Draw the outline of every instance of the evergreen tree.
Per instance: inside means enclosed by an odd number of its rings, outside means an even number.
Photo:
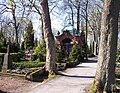
[[[34,47],[37,47],[38,42],[37,38],[35,38],[34,43]]]
[[[81,36],[81,42],[82,40],[81,46],[81,50],[83,51],[81,51],[83,56],[85,56],[85,45],[86,47],[85,38],[85,33],[82,29]]]
[[[76,44],[74,45],[73,46],[71,53],[70,51],[69,59],[72,61],[78,60],[79,62],[84,60],[83,59],[83,58],[80,47]]]
[[[38,56],[36,57],[40,60],[38,61],[45,61],[46,57],[46,47],[44,39],[43,38],[41,44],[39,41],[38,43],[34,50],[34,54]]]
[[[25,50],[24,45],[24,40],[21,45],[21,50]]]
[[[28,48],[28,50],[33,48],[34,46],[34,34],[32,22],[30,21],[27,28],[25,35],[24,41],[25,45],[24,43],[25,47],[26,51]]]
[[[63,59],[63,57],[61,49],[58,49],[60,48],[56,46],[56,62],[61,63]]]

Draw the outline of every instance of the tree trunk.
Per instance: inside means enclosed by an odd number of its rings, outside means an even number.
[[[91,93],[111,93],[111,85],[115,83],[115,70],[116,54],[117,45],[118,29],[118,20],[119,10],[120,0],[105,0],[104,3],[104,10],[102,15],[101,32],[100,45],[99,49],[98,62],[96,74],[95,79],[94,85],[93,89],[94,87],[94,92]]]
[[[13,0],[11,4],[12,8],[11,10],[12,10],[13,21],[15,21],[13,23],[15,31],[15,39],[17,46],[19,44],[18,39],[18,29],[16,17],[15,13],[16,15],[15,9],[16,11],[16,2]]]
[[[77,35],[79,33],[80,27],[80,3],[77,8]]]
[[[86,60],[88,60],[87,53],[87,48],[88,48],[87,44],[87,40],[88,28],[88,2],[90,1],[86,0],[86,10],[85,8],[86,16],[85,20],[86,22],[86,38],[85,51],[85,56]]]
[[[74,13],[72,8],[71,6],[71,10],[72,14],[71,13],[72,17],[72,24],[74,28]]]
[[[51,22],[49,13],[48,0],[43,0],[41,1],[42,13],[43,22],[44,36],[46,44],[46,71],[51,72],[57,71],[56,70],[56,62],[55,64],[56,60],[56,54],[55,49],[56,51],[55,46],[55,42],[54,37],[52,33],[51,26]]]
[[[18,30],[16,19],[14,13],[13,16],[14,24],[15,32],[15,36],[16,34],[15,39],[17,46],[19,44],[18,39],[18,32],[17,28]]]
[[[98,45],[96,41],[94,41],[94,50],[93,54],[96,56],[98,53]]]
[[[68,0],[68,4],[70,8],[71,12],[72,22],[73,28],[74,26],[74,11],[72,6],[71,5],[70,3],[69,5],[69,0]]]
[[[43,19],[41,15],[41,29],[42,35],[42,39],[44,39],[44,34],[43,23]]]

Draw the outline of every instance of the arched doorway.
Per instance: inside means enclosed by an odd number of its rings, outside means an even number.
[[[66,38],[62,40],[61,47],[62,53],[64,58],[68,58],[70,53],[72,49],[73,43],[71,39],[67,38]]]

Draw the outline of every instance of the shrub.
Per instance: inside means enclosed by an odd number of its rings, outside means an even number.
[[[0,72],[3,64],[4,58],[4,53],[0,53]]]
[[[20,51],[20,45],[15,43],[16,42],[13,42],[10,47],[10,52],[12,53],[16,53]]]
[[[4,57],[4,53],[0,53],[0,70],[2,66],[3,65]]]
[[[1,40],[0,41],[0,53],[6,53],[7,52],[7,48],[5,43],[7,43],[5,41]]]
[[[13,69],[19,69],[17,68],[21,69],[25,68],[29,68],[42,67],[45,65],[45,62],[40,62],[32,61],[28,62],[30,61],[26,61],[22,62],[13,62],[13,67],[12,65]]]
[[[24,58],[25,56],[25,54],[23,50],[20,50],[18,53],[18,55],[21,57],[19,58]]]
[[[73,45],[72,51],[70,52],[69,59],[72,61],[78,60],[79,62],[82,61],[83,61],[83,56],[81,52],[81,50],[78,45],[74,44],[76,45]]]
[[[81,38],[81,43],[82,41],[81,46],[81,50],[83,57],[85,54],[85,52],[86,48],[85,50],[86,45],[85,36],[85,32],[83,27],[82,26]]]
[[[57,46],[56,49],[56,61],[59,63],[61,63],[63,59],[63,57],[61,49],[60,50]]]
[[[35,54],[33,54],[31,60],[34,61],[37,59],[37,55]]]
[[[66,65],[67,68],[71,68],[76,66],[75,62],[67,62]]]
[[[41,43],[38,43],[37,47],[35,47],[34,51],[34,55],[37,55],[37,57],[39,60],[40,61],[45,61],[46,59],[46,50],[45,41],[43,39]]]
[[[12,62],[19,62],[20,61],[20,57],[21,57],[20,53],[11,53]]]
[[[11,57],[12,60],[10,61],[15,62],[19,62],[22,55],[19,53],[12,53],[11,54],[10,53]],[[4,54],[6,53],[0,53],[0,65],[2,65],[4,60]]]

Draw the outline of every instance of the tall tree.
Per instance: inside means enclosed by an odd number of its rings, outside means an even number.
[[[42,12],[43,24],[44,36],[46,44],[46,71],[51,72],[57,71],[56,70],[56,62],[55,64],[56,60],[56,53],[55,42],[53,34],[51,28],[51,22],[50,17],[48,4],[48,0],[42,0],[41,2]]]
[[[100,44],[99,51],[98,62],[96,74],[94,83],[93,86],[94,84],[93,90],[95,90],[91,93],[111,93],[111,87],[113,83],[114,85],[115,81],[115,69],[116,53],[117,46],[118,30],[118,20],[119,12],[120,6],[119,8],[120,2],[120,0],[105,0],[104,3],[102,18],[101,29]]]
[[[27,27],[24,39],[25,41],[24,40],[25,45],[24,43],[25,46],[25,49],[32,49],[34,46],[34,32],[33,28],[32,21],[30,21]]]
[[[87,42],[88,30],[88,6],[89,0],[86,0],[85,5],[85,17],[86,29],[86,31],[85,42],[86,40],[85,44],[86,42],[85,47],[85,56],[86,60],[88,60],[87,53],[87,45],[88,47]]]
[[[74,6],[77,12],[76,14],[77,16],[77,30],[76,34],[78,34],[80,31],[80,12],[81,0],[68,0],[73,6],[73,8]],[[72,9],[70,5],[69,3],[70,10],[71,9]],[[74,21],[73,18],[74,17],[72,17],[72,21]],[[72,12],[72,16],[73,16],[73,10]]]
[[[15,33],[15,37],[16,36],[15,40],[18,45],[18,29],[16,16],[16,2],[14,0],[10,0],[10,4],[8,4],[12,7],[11,8],[10,7],[11,11],[14,23],[13,21],[13,23],[16,35]]]
[[[43,24],[43,21],[40,7],[40,3],[39,5],[38,3],[42,2],[38,0],[32,1],[34,0],[28,0],[30,4],[28,4],[28,6],[32,11],[31,12],[35,14],[36,13],[39,15],[41,23],[41,28],[42,38],[44,39]]]
[[[26,21],[24,19],[29,16],[27,15],[30,14],[26,11],[26,7],[25,2],[22,1],[24,0],[2,0],[0,3],[0,15],[6,16],[10,18],[11,19],[9,23],[10,24],[6,24],[9,25],[7,26],[12,25],[11,33],[12,31],[13,33],[14,36],[13,36],[15,40],[15,42],[17,45],[21,42],[19,42],[22,30],[20,30],[24,27],[20,24],[23,24],[23,21]],[[1,20],[4,21],[4,19]]]

